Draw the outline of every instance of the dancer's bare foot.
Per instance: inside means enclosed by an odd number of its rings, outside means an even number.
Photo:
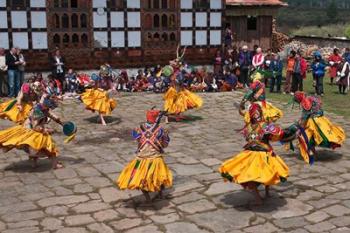
[[[142,190],[142,194],[143,193],[145,197],[147,202],[150,203],[152,202],[152,200],[149,194],[149,192]]]
[[[105,126],[107,125],[104,118],[102,114],[100,114],[100,117],[102,125]]]
[[[53,169],[59,169],[64,168],[63,164],[62,163],[58,161],[56,157],[52,158],[52,165]]]
[[[265,198],[270,198],[271,197],[270,190],[270,186],[266,186],[265,189]]]

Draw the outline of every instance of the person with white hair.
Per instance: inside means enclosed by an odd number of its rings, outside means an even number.
[[[248,50],[248,46],[246,45],[245,44],[242,48],[242,49],[239,54],[239,61],[240,71],[241,73],[239,77],[239,82],[247,88],[249,83],[248,75],[252,60],[251,55],[251,54]]]
[[[261,69],[264,64],[265,59],[263,53],[262,54],[262,50],[259,46],[259,48],[257,48],[256,53],[253,57],[252,62],[253,67],[256,69]]]

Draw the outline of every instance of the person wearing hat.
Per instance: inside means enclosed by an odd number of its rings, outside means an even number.
[[[163,114],[158,110],[150,109],[146,115],[147,122],[142,124],[132,131],[132,136],[138,143],[137,154],[136,158],[126,165],[116,181],[116,183],[121,190],[129,189],[132,190],[141,190],[145,196],[147,201],[151,202],[150,192],[159,192],[159,196],[162,198],[163,194],[162,192],[164,188],[172,186],[172,173],[165,163],[163,158],[164,150],[168,145],[170,140],[168,133],[160,124],[160,121]]]
[[[265,121],[264,119],[262,107],[258,104],[254,103],[250,105],[248,111],[245,110],[245,102],[241,101],[239,112],[245,119],[248,113],[249,118],[242,131],[244,137],[247,143],[243,148],[243,151],[229,159],[223,162],[219,169],[219,171],[225,181],[233,182],[241,185],[245,189],[253,192],[258,206],[262,204],[262,198],[258,190],[259,185],[264,185],[266,197],[269,197],[270,186],[286,181],[289,174],[289,169],[280,156],[276,155],[270,142],[274,142],[279,141],[284,142],[288,142],[293,140],[297,131],[295,126],[293,125],[287,129],[283,129],[279,126]]]
[[[315,83],[315,91],[317,95],[324,96],[323,79],[325,75],[326,64],[325,63],[320,52],[318,51],[317,50],[314,54],[314,60],[311,66],[314,79]]]
[[[39,102],[44,92],[42,85],[38,82],[33,82],[29,83],[25,83],[23,84],[19,93],[16,99],[11,99],[1,104],[0,105],[0,118],[7,119],[16,123],[23,123],[27,118],[34,104]]]
[[[338,48],[334,48],[333,53],[329,58],[328,61],[330,65],[329,73],[330,77],[330,84],[333,85],[334,80],[337,76],[337,73],[338,67],[342,61],[343,60],[341,56],[340,55],[339,50]]]
[[[33,166],[36,167],[37,161],[40,157],[47,157],[51,159],[53,168],[56,169],[64,167],[57,161],[58,151],[55,143],[51,136],[53,130],[45,127],[49,118],[60,124],[62,124],[60,119],[52,114],[51,110],[57,107],[57,103],[51,98],[43,98],[40,103],[35,104],[28,117],[25,121],[23,125],[19,125],[0,131],[0,147],[6,151],[9,151],[15,148],[20,150],[24,150],[28,155],[29,159],[33,161]]]
[[[92,87],[85,90],[85,92],[81,94],[81,101],[85,104],[85,108],[93,112],[98,112],[100,120],[102,125],[106,126],[107,125],[104,118],[105,115],[110,115],[115,108],[117,104],[116,100],[110,97],[112,91],[112,87],[108,81],[105,76],[102,77],[92,73],[91,80]],[[101,66],[101,70],[100,75],[108,75],[106,67]]]
[[[324,112],[322,108],[322,102],[320,98],[316,96],[308,96],[303,92],[297,91],[294,96],[292,100],[299,104],[302,109],[302,115],[299,121],[300,128],[298,136],[299,143],[299,147],[301,155],[307,163],[313,163],[313,157],[316,153],[315,147],[318,146],[325,148],[329,148],[334,149],[341,146],[345,140],[346,136],[344,130],[339,126],[332,123],[328,118],[324,116]]]
[[[239,61],[240,71],[239,82],[244,86],[247,88],[248,88],[249,82],[249,76],[248,74],[251,66],[252,60],[251,54],[248,50],[248,46],[246,45],[245,44],[242,48],[242,49],[239,54]]]

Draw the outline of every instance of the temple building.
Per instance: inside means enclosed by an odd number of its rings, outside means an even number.
[[[34,70],[51,69],[49,59],[55,49],[60,49],[70,67],[77,69],[93,69],[104,63],[108,63],[115,67],[137,67],[158,64],[165,64],[171,59],[175,58],[177,46],[187,47],[186,60],[198,64],[208,64],[217,50],[221,48],[226,25],[230,26],[236,34],[238,39],[245,40],[253,33],[248,29],[246,36],[244,30],[236,24],[246,23],[252,28],[252,20],[244,21],[238,6],[234,4],[235,0],[110,0],[0,0],[0,47],[7,49],[14,47],[22,48],[29,63],[28,68]],[[265,25],[268,21],[260,17],[260,13],[269,13],[264,7],[264,11],[254,10],[258,15],[255,28],[264,27],[263,32],[268,36],[270,28]],[[257,36],[263,33],[259,29]],[[280,2],[276,0],[269,0],[275,2]],[[235,6],[238,12],[234,11]]]

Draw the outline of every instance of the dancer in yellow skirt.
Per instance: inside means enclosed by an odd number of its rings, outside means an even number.
[[[151,110],[147,112],[147,122],[142,124],[132,132],[133,137],[138,141],[138,145],[137,156],[124,168],[116,182],[121,190],[128,189],[135,190],[133,189],[141,190],[148,201],[152,201],[148,192],[159,192],[159,195],[162,199],[162,192],[165,187],[172,187],[172,174],[171,172],[165,163],[163,158],[164,148],[168,146],[169,140],[168,132],[158,124],[163,114],[156,110]]]
[[[0,131],[0,147],[6,152],[11,150],[15,148],[24,150],[29,155],[29,159],[33,161],[34,168],[36,167],[38,158],[41,157],[49,157],[52,161],[52,165],[54,169],[61,168],[63,167],[57,160],[58,151],[54,142],[51,136],[52,130],[46,128],[45,125],[48,119],[49,118],[55,121],[60,124],[62,124],[59,118],[55,117],[51,114],[50,109],[56,108],[56,103],[50,99],[46,99],[41,103],[39,103],[34,106],[29,115],[29,116],[23,125],[18,125],[5,130]]]
[[[263,116],[265,121],[270,122],[275,122],[282,117],[283,117],[283,112],[279,109],[268,102],[266,102],[265,87],[265,85],[257,79],[255,79],[249,88],[243,99],[243,102],[248,102],[255,103],[259,104],[262,108]],[[249,116],[247,112],[244,118],[246,123],[248,122]]]
[[[171,79],[171,83],[170,87],[167,91],[164,96],[164,110],[168,112],[169,114],[173,114],[177,116],[177,120],[181,118],[180,115],[186,111],[191,109],[198,108],[202,107],[203,103],[202,98],[187,89],[184,84],[185,74],[186,72],[184,68],[183,62],[183,58],[185,54],[186,47],[181,55],[179,55],[179,46],[177,49],[177,59],[170,61],[170,65],[163,68],[163,74]]]
[[[91,78],[94,84],[93,88],[87,89],[81,96],[82,101],[85,105],[87,109],[94,112],[98,112],[102,125],[107,125],[103,116],[107,115],[111,115],[111,113],[115,108],[117,104],[116,100],[112,99],[110,96],[112,92],[112,82],[109,71],[107,66],[101,66],[100,76],[93,74]]]
[[[274,153],[272,146],[270,145],[270,141],[290,141],[294,139],[297,128],[298,127],[292,126],[288,129],[283,130],[278,126],[271,123],[267,123],[264,119],[262,109],[260,105],[253,103],[249,108],[249,121],[243,130],[243,133],[247,142],[242,152],[230,159],[224,162],[219,169],[219,171],[226,181],[227,180],[240,184],[246,189],[254,192],[257,204],[262,204],[262,199],[257,188],[261,184],[265,186],[266,196],[269,196],[269,186],[285,181],[289,173],[288,167],[280,157]],[[244,102],[242,102],[240,106],[240,114],[244,117],[246,113],[244,110]]]
[[[303,92],[297,91],[294,96],[294,101],[301,105],[302,111],[302,116],[299,121],[300,127],[298,135],[299,148],[301,155],[306,162],[312,164],[314,161],[314,156],[316,153],[315,147],[318,146],[325,148],[329,148],[334,149],[341,146],[345,140],[346,136],[344,130],[339,126],[332,123],[328,118],[324,116],[324,113],[322,109],[322,103],[320,98],[316,96],[308,96]]]
[[[34,104],[39,102],[42,96],[44,90],[38,81],[33,83],[27,83],[23,84],[17,98],[16,99],[12,99],[4,103],[0,104],[0,118],[7,119],[16,123],[23,123],[28,117],[32,109]]]

